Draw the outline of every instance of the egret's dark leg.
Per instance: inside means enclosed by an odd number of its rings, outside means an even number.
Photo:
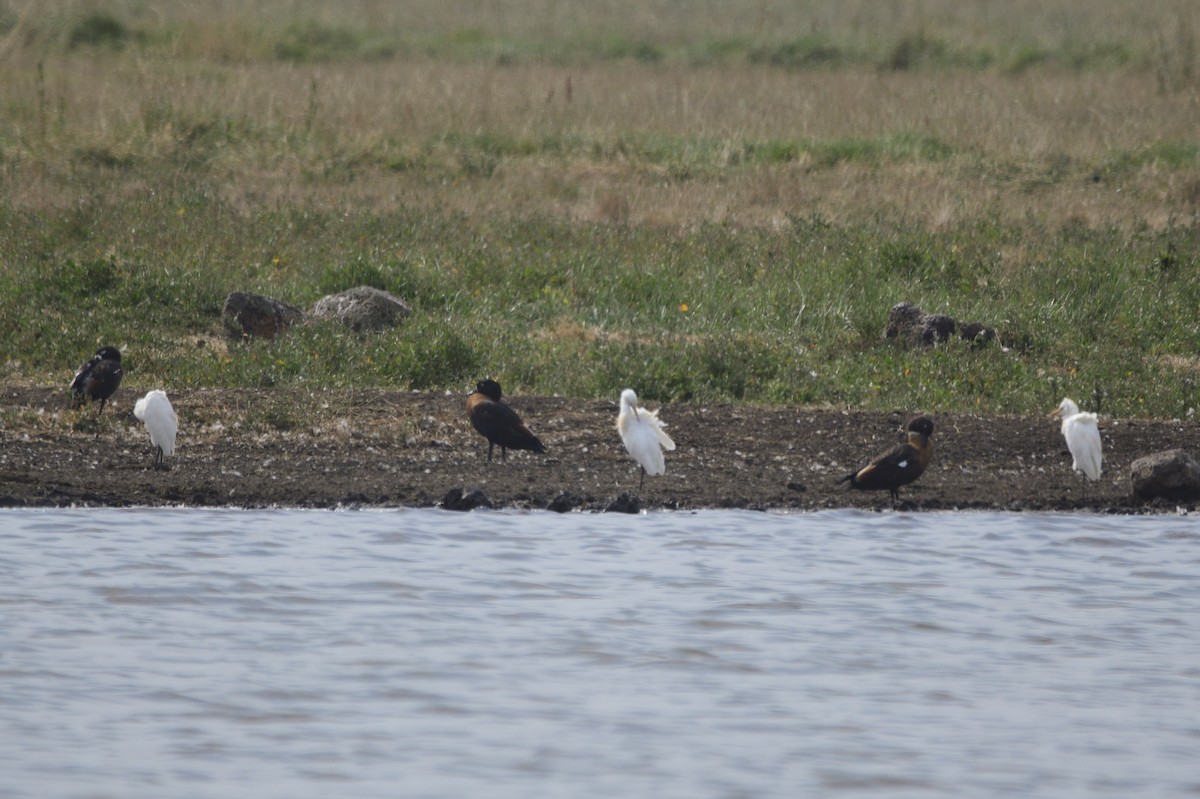
[[[502,452],[502,463],[506,463],[506,448],[503,444],[501,448]]]
[[[641,475],[639,485],[639,492],[641,491],[644,485],[644,480],[646,473],[644,467],[640,466]]]
[[[492,462],[492,458],[494,445],[494,442],[489,441],[488,454],[487,460],[490,464]]]

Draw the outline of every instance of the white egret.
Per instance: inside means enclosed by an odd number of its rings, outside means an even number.
[[[664,431],[665,424],[658,418],[658,411],[650,411],[639,407],[636,393],[631,389],[626,388],[620,395],[620,410],[617,422],[617,428],[625,447],[629,453],[641,467],[641,479],[639,483],[639,491],[643,487],[645,474],[657,475],[665,473],[665,462],[663,450],[674,450],[676,446],[672,439]]]
[[[152,390],[136,402],[134,409],[134,415],[145,424],[150,434],[152,444],[156,447],[155,468],[161,468],[164,456],[173,455],[178,427],[177,416],[165,392],[160,390]]]
[[[1096,481],[1100,479],[1102,468],[1102,445],[1098,425],[1098,418],[1095,413],[1081,412],[1075,402],[1065,397],[1056,409],[1049,415],[1061,418],[1061,431],[1073,459],[1072,467],[1074,471],[1082,472],[1089,481]],[[1086,481],[1083,489],[1086,497]]]

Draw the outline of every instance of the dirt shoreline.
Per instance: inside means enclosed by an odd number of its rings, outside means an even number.
[[[667,456],[667,475],[648,478],[639,492],[637,467],[625,453],[615,431],[616,401],[518,396],[509,400],[548,448],[547,454],[510,453],[506,463],[486,463],[486,443],[465,420],[464,394],[279,389],[211,389],[170,392],[180,418],[179,449],[166,470],[154,471],[148,434],[130,413],[138,390],[124,386],[99,418],[93,409],[66,410],[63,388],[5,387],[0,395],[0,507],[124,506],[275,507],[305,508],[438,506],[450,490],[480,488],[497,508],[542,509],[560,497],[561,506],[603,511],[624,491],[639,497],[642,509],[742,508],[759,510],[890,509],[888,494],[850,491],[836,480],[901,439],[900,427],[913,413],[715,405],[666,405],[661,414],[679,447]],[[1175,446],[1200,454],[1200,425],[1178,421],[1104,419],[1105,475],[1083,495],[1083,479],[1073,472],[1056,420],[1045,417],[985,417],[967,414],[934,414],[934,463],[918,482],[901,490],[901,509],[1079,510],[1125,513],[1176,512],[1179,502],[1137,502],[1129,486],[1129,464],[1138,457]]]

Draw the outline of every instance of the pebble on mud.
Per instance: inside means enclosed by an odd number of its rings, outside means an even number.
[[[446,510],[457,511],[470,511],[481,507],[492,508],[494,504],[481,488],[470,488],[456,487],[449,490],[444,496],[441,503],[441,507]]]
[[[627,492],[623,492],[604,508],[604,512],[612,512],[634,514],[640,513],[642,507],[640,498]]]

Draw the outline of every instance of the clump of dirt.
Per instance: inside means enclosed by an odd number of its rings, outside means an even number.
[[[507,463],[486,461],[487,445],[465,418],[465,395],[381,391],[235,390],[209,389],[171,393],[180,421],[179,449],[163,471],[152,469],[153,450],[146,432],[131,414],[135,394],[126,387],[101,415],[93,407],[69,411],[61,389],[5,388],[0,399],[0,506],[229,506],[236,507],[437,506],[453,489],[481,490],[494,507],[605,510],[624,492],[636,496],[643,509],[731,508],[800,510],[891,507],[887,492],[852,492],[837,480],[902,440],[901,426],[918,410],[888,413],[825,409],[710,405],[666,405],[661,414],[679,448],[667,455],[667,475],[648,478],[638,492],[639,469],[624,451],[615,429],[616,401],[516,396],[509,401],[549,450],[543,455],[510,451]],[[1103,419],[1104,476],[1085,490],[1083,478],[1074,473],[1056,421],[1043,417],[983,417],[965,414],[934,414],[934,462],[917,482],[900,490],[901,509],[1092,510],[1114,512],[1175,511],[1175,503],[1145,505],[1132,497],[1128,467],[1134,459],[1161,449],[1181,448],[1200,454],[1200,426],[1188,422]]]

